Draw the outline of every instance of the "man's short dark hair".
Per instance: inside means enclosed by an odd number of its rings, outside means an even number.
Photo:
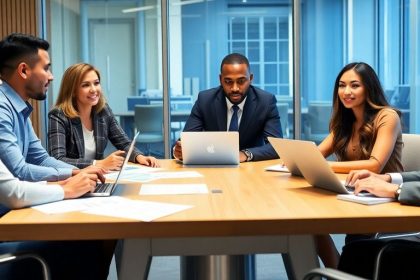
[[[38,61],[38,50],[41,49],[48,51],[49,47],[49,43],[47,41],[37,37],[30,35],[18,33],[12,33],[4,38],[0,43],[0,74],[4,74],[7,69],[12,70],[16,69],[19,63],[24,60],[32,66]]]
[[[222,71],[223,65],[228,64],[246,64],[249,70],[250,70],[250,67],[248,59],[243,55],[238,53],[232,53],[226,56],[225,56],[221,63],[220,70],[221,73]]]

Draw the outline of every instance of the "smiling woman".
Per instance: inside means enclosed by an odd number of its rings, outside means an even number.
[[[110,108],[107,104],[101,88],[101,77],[99,71],[92,65],[85,63],[71,65],[64,73],[55,108],[50,111],[48,133],[49,138],[48,149],[50,154],[56,158],[81,168],[91,165],[96,165],[111,170],[119,170],[124,160],[124,155],[128,150],[131,142],[116,120]],[[153,157],[145,156],[136,148],[130,157],[130,161],[153,167],[158,166],[157,160]],[[105,157],[104,152],[109,140],[118,150]]]
[[[333,97],[333,112],[329,127],[331,132],[319,146],[320,151],[326,157],[333,153],[337,156],[338,162],[330,162],[330,165],[335,172],[347,173],[356,169],[366,169],[376,173],[397,172],[404,171],[401,160],[402,148],[402,131],[399,111],[391,108],[386,100],[381,84],[375,72],[368,64],[361,62],[347,64],[340,72],[336,78]],[[317,235],[316,239],[317,251],[326,267],[337,267],[339,256],[330,235]],[[349,235],[345,237],[350,239],[363,238],[370,238],[369,234],[357,236]]]
[[[400,115],[399,111],[391,108],[385,98],[381,84],[375,72],[368,64],[361,62],[346,65],[337,76],[334,89],[333,100],[333,112],[330,124],[330,133],[318,147],[326,158],[334,152],[339,162],[329,162],[335,172],[347,173],[354,169],[367,169],[376,173],[389,172],[399,172],[403,170],[401,161],[402,143],[402,137]]]

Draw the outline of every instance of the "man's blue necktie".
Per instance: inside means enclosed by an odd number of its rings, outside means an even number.
[[[229,131],[238,131],[238,113],[239,107],[236,105],[232,105],[233,113],[229,127]]]

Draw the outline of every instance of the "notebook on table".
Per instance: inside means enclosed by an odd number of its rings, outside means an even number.
[[[185,165],[237,165],[239,164],[239,133],[236,131],[201,131],[199,132],[182,132],[181,136],[183,163]]]
[[[349,194],[353,193],[353,187],[345,186],[344,182],[340,180],[330,167],[327,161],[321,153],[315,143],[310,141],[276,138],[268,137],[269,141],[289,169],[296,169],[295,173],[299,171],[302,175],[312,186],[324,189],[341,194]]]
[[[139,132],[137,132],[133,138],[128,151],[127,152],[122,166],[121,167],[115,180],[115,182],[111,183],[106,183],[98,182],[93,192],[86,193],[84,196],[87,197],[95,197],[99,196],[103,197],[106,196],[110,196],[114,192],[118,185],[118,182],[120,178],[123,171],[127,165],[129,159],[134,148],[136,141],[137,136],[138,138]]]

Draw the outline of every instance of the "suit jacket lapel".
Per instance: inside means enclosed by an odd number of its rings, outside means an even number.
[[[74,139],[72,139],[76,145],[77,149],[79,152],[79,156],[80,158],[84,158],[85,155],[84,142],[83,132],[82,125],[80,118],[76,117],[78,118],[71,119],[71,121],[73,125],[73,133]]]
[[[216,112],[216,117],[219,131],[227,131],[227,106],[225,96],[223,92],[223,88],[221,86],[218,91],[217,90],[216,95],[217,93],[215,110]]]
[[[98,114],[92,113],[93,115],[94,135],[96,146],[96,158],[102,158],[103,154],[98,152],[103,151],[104,151],[106,143],[107,142],[103,140],[107,137],[104,137],[103,133],[105,129],[104,119],[98,117]]]
[[[256,100],[256,96],[254,91],[252,87],[250,86],[248,90],[247,98],[244,106],[243,111],[241,118],[239,129],[240,134],[241,134],[246,132],[250,124],[255,117],[255,113],[257,105]]]

